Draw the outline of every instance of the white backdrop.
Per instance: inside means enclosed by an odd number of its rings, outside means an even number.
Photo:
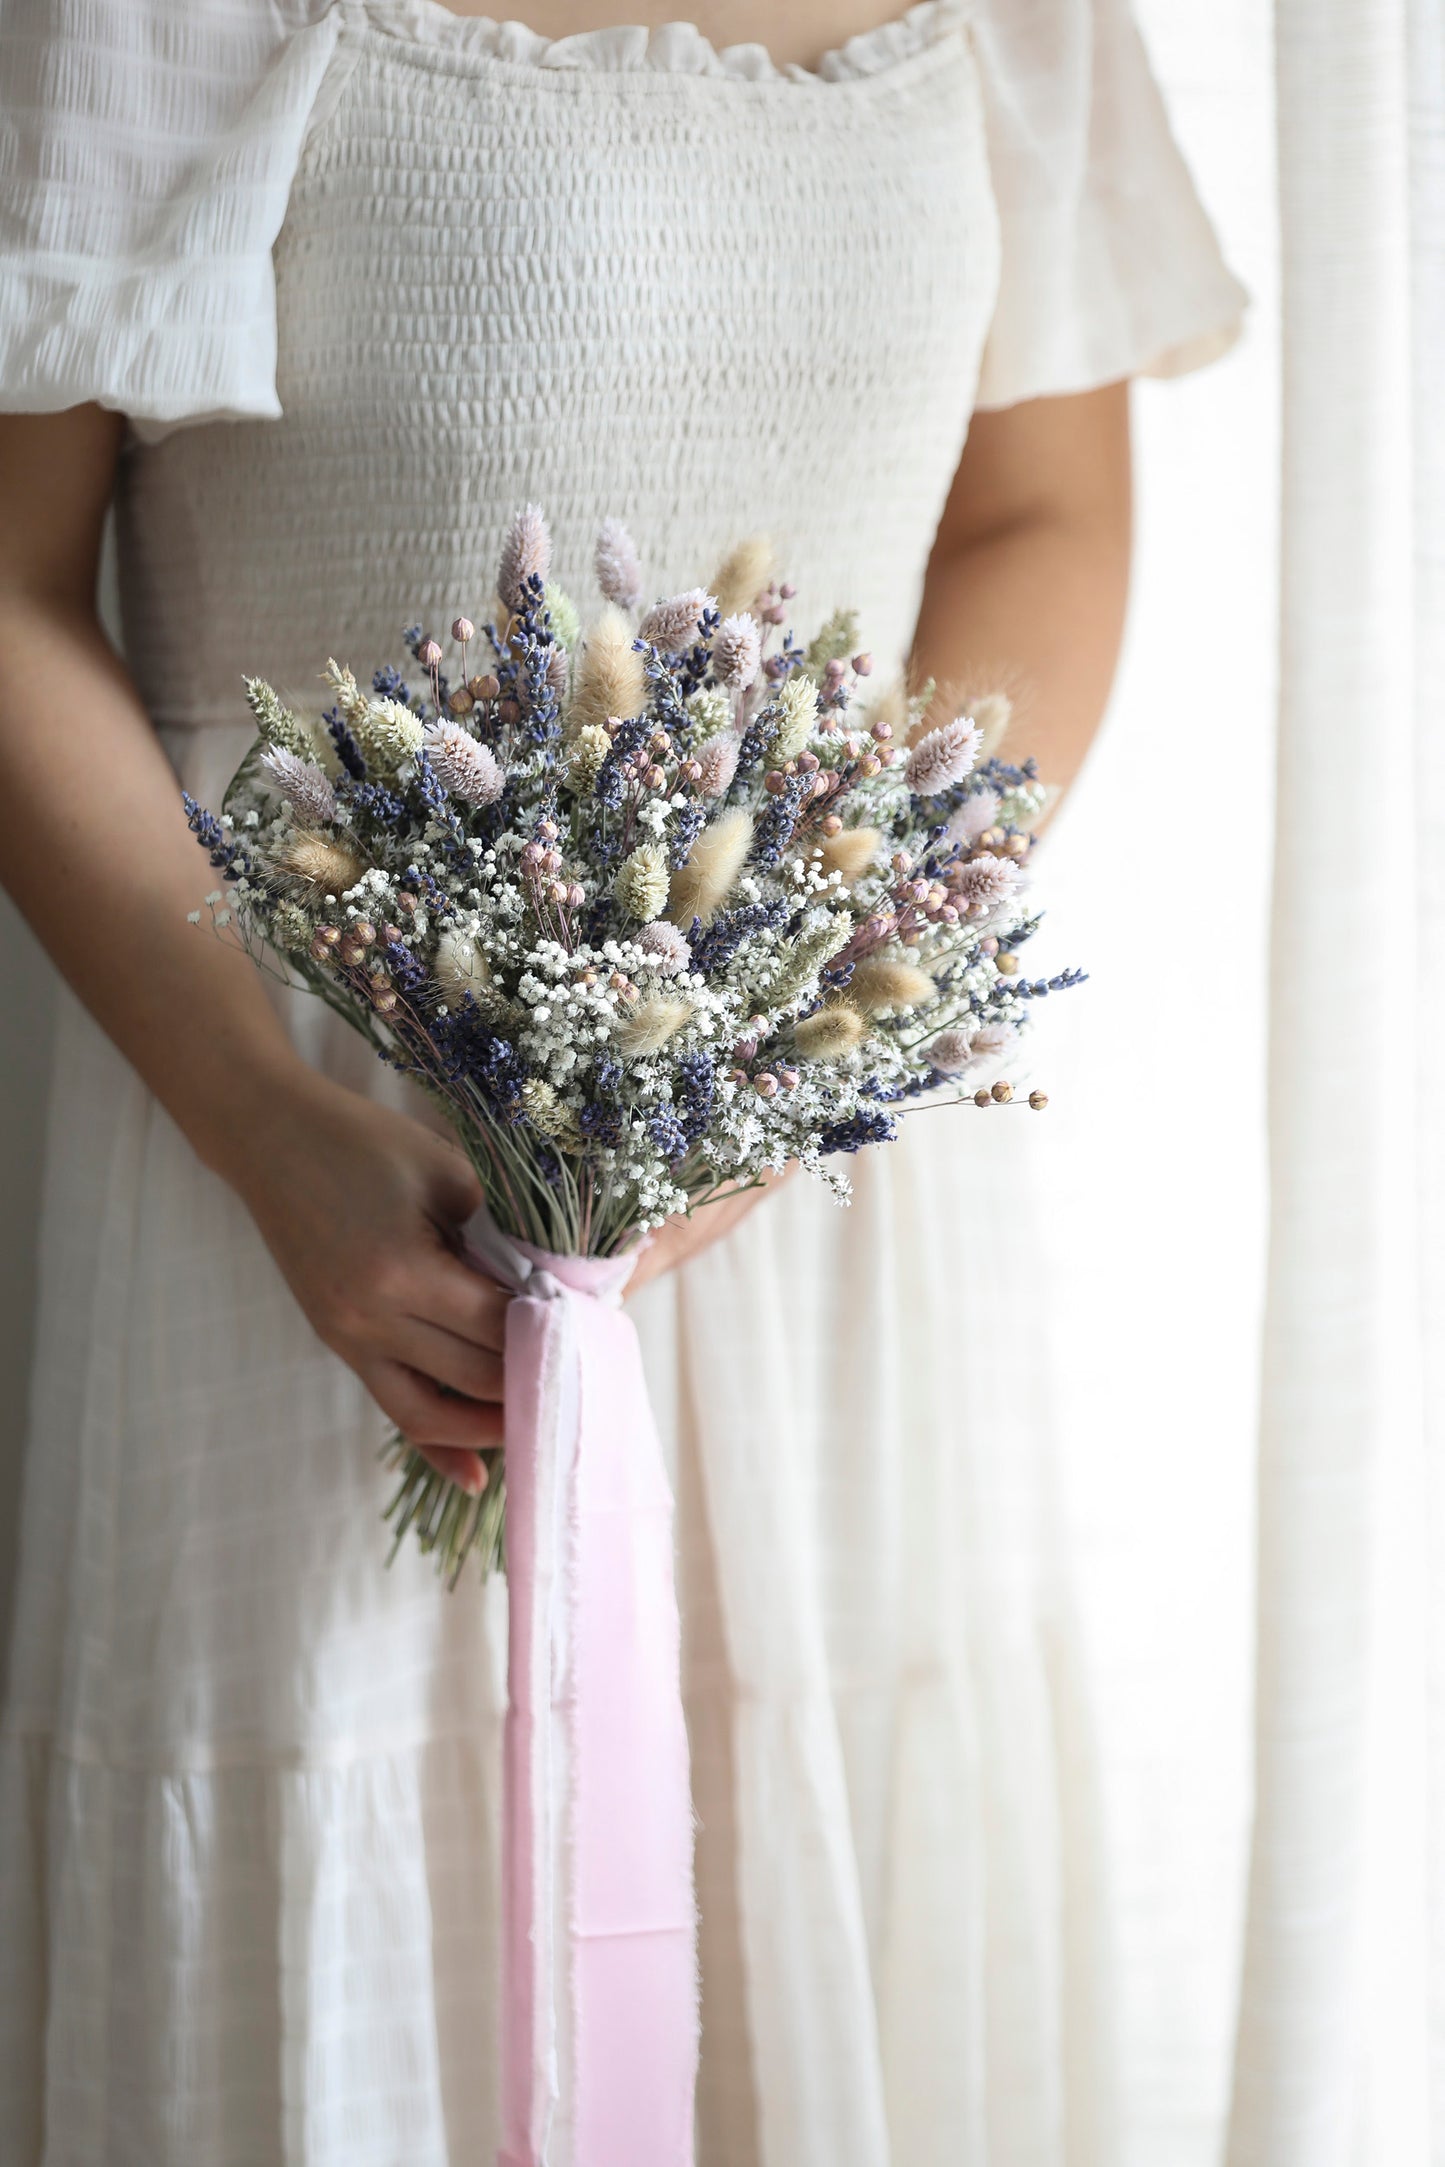
[[[1091,966],[1093,988],[1055,1005],[1037,1065],[1054,1103],[1029,1129],[1050,1201],[1050,1252],[1040,1260],[1039,1355],[1054,1371],[1065,1488],[1097,1711],[1119,1927],[1127,2129],[1124,2159],[1096,2167],[1216,2167],[1227,2113],[1250,1801],[1254,1428],[1264,1244],[1264,1013],[1275,667],[1276,334],[1270,28],[1267,0],[1144,0],[1141,17],[1186,150],[1255,306],[1245,347],[1199,379],[1139,390],[1139,570],[1125,665],[1101,746],[1050,842],[1054,952]],[[0,1502],[8,1543],[20,1438],[46,1005],[43,974],[0,901]]]

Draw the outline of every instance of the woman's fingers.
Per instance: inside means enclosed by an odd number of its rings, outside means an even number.
[[[427,1319],[409,1316],[398,1319],[389,1344],[401,1362],[424,1377],[474,1401],[498,1402],[503,1394],[503,1356],[441,1328]]]
[[[471,1217],[484,1201],[483,1191],[474,1170],[461,1152],[443,1139],[434,1137],[435,1156],[429,1171],[429,1205],[438,1223],[445,1228],[460,1227]]]
[[[500,1355],[505,1345],[505,1319],[509,1293],[489,1277],[444,1249],[419,1261],[406,1277],[405,1312],[470,1343]]]
[[[410,1442],[420,1449],[438,1447],[472,1453],[502,1446],[503,1416],[499,1401],[481,1401],[444,1392],[437,1384],[400,1361],[385,1359],[363,1368],[362,1376],[374,1398]]]
[[[478,1495],[488,1486],[487,1467],[476,1453],[440,1446],[417,1446],[421,1455],[443,1478],[471,1495]]]

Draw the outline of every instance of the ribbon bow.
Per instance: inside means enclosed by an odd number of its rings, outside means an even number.
[[[673,1575],[672,1504],[634,1329],[620,1303],[633,1260],[555,1256],[505,1237],[484,1212],[466,1230],[474,1262],[512,1292],[504,1338],[509,1634],[503,1837],[501,2167],[692,2167],[698,2007],[691,1791],[679,1675],[679,1623]]]

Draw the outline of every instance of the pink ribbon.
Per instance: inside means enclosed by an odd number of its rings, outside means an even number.
[[[679,1623],[674,1584],[671,1498],[633,1326],[619,1304],[632,1261],[553,1256],[503,1237],[482,1214],[467,1230],[478,1263],[516,1293],[507,1312],[505,1408],[509,1646],[504,1778],[501,2066],[502,2141],[497,2167],[693,2167],[693,2104],[699,2033],[691,1791],[679,1668]]]

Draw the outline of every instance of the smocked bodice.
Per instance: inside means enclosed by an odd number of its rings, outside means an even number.
[[[280,420],[213,422],[129,447],[120,497],[123,614],[129,658],[155,720],[184,728],[238,720],[243,671],[305,692],[330,651],[367,670],[396,652],[403,622],[485,612],[500,535],[511,509],[530,497],[548,510],[559,580],[591,607],[590,545],[600,515],[619,513],[640,541],[655,594],[704,579],[732,540],[766,531],[796,584],[799,625],[852,602],[882,659],[906,651],[936,521],[964,438],[998,275],[998,244],[973,51],[952,9],[926,5],[830,80],[743,65],[694,38],[661,67],[613,33],[547,46],[406,2],[341,9],[275,250]]]

